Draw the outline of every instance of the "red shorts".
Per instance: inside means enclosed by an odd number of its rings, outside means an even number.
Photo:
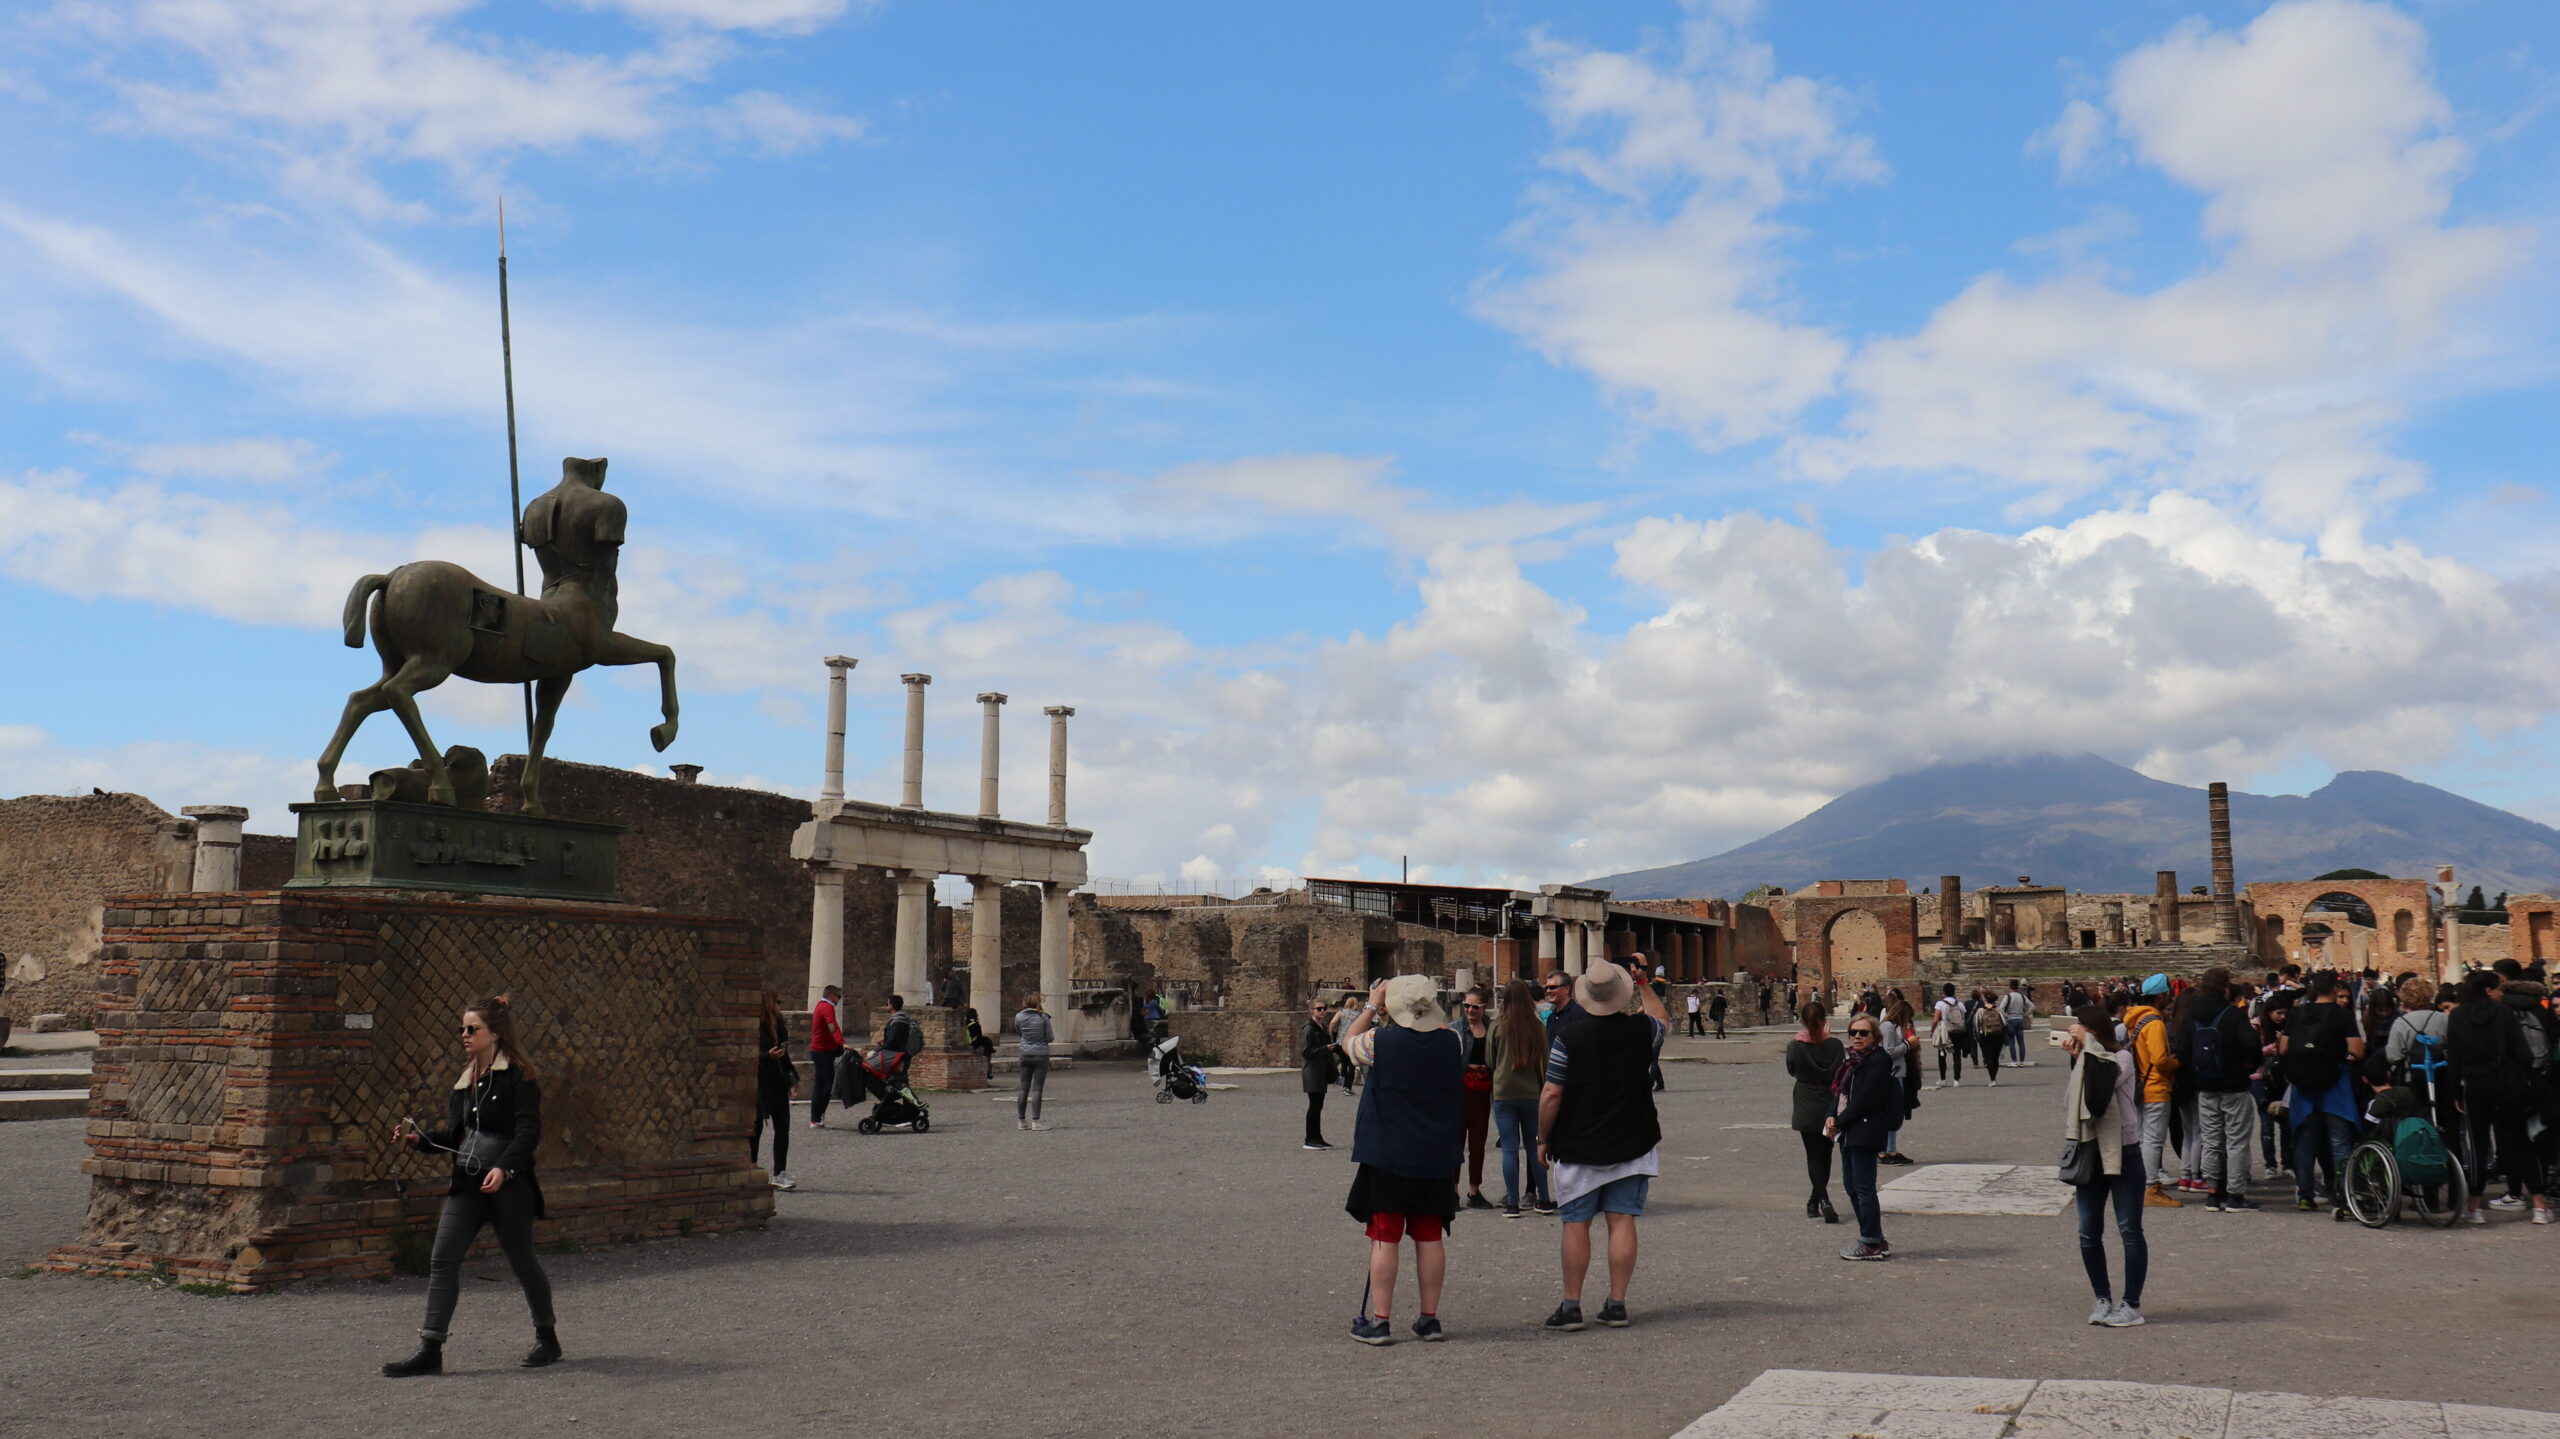
[[[1411,1236],[1417,1244],[1439,1242],[1444,1238],[1444,1221],[1436,1215],[1374,1212],[1367,1225],[1366,1234],[1372,1240],[1393,1244],[1402,1241],[1410,1225]]]

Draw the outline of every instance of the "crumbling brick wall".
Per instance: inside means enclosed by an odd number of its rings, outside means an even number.
[[[66,1013],[84,1028],[94,1018],[103,897],[114,892],[187,890],[192,880],[194,822],[168,813],[140,795],[119,793],[81,796],[36,795],[0,801],[0,961],[6,962],[8,982],[0,1006],[19,1025],[38,1013]]]

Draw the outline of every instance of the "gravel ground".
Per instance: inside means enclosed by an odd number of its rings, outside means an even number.
[[[1363,1379],[1383,1380],[1399,1433],[1487,1436],[1552,1432],[1605,1392],[1609,1417],[1582,1432],[1668,1436],[1769,1368],[2108,1379],[2541,1407],[2560,1344],[2551,1232],[2504,1214],[2487,1230],[2369,1232],[2314,1215],[2151,1211],[2150,1327],[2092,1330],[2069,1217],[1887,1216],[1899,1256],[1887,1265],[1838,1262],[1850,1229],[1806,1222],[1799,1141],[1785,1130],[1727,1128],[1784,1120],[1787,1082],[1765,1037],[1675,1047],[1755,1062],[1672,1065],[1663,1153],[1627,1330],[1548,1335],[1537,1324],[1556,1297],[1554,1222],[1469,1213],[1454,1231],[1445,1344],[1366,1350],[1347,1341],[1365,1248],[1347,1215],[1349,1111],[1329,1103],[1330,1155],[1297,1148],[1301,1098],[1293,1076],[1248,1076],[1204,1106],[1154,1104],[1133,1066],[1085,1066],[1052,1078],[1049,1133],[1018,1133],[1009,1103],[944,1095],[930,1135],[795,1131],[796,1191],[768,1232],[550,1257],[570,1361],[549,1372],[513,1368],[530,1332],[502,1262],[473,1265],[442,1380],[381,1381],[374,1366],[406,1351],[422,1302],[423,1280],[351,1283],[248,1298],[199,1297],[137,1283],[40,1277],[0,1282],[0,1427],[49,1436],[442,1434],[539,1425],[620,1435],[783,1434],[855,1424],[895,1434],[1336,1435]],[[1925,1097],[1903,1146],[1922,1162],[2051,1163],[2062,1070],[2048,1065]],[[84,1191],[77,1120],[0,1125],[0,1258],[13,1268],[77,1233]],[[1400,1331],[1414,1313],[1409,1269],[1396,1312]]]

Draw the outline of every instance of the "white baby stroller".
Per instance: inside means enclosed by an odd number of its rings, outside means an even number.
[[[1168,1033],[1151,1051],[1148,1061],[1148,1073],[1156,1088],[1156,1102],[1169,1104],[1181,1099],[1202,1105],[1208,1102],[1205,1072],[1183,1061],[1178,1036]]]

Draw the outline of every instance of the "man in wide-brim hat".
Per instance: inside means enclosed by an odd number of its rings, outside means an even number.
[[[1563,1301],[1545,1322],[1549,1329],[1577,1331],[1584,1327],[1580,1298],[1590,1258],[1590,1227],[1595,1216],[1607,1214],[1609,1296],[1599,1312],[1600,1323],[1619,1328],[1629,1323],[1625,1303],[1638,1252],[1636,1221],[1644,1209],[1651,1177],[1659,1173],[1659,1127],[1650,1073],[1667,1022],[1659,999],[1623,966],[1596,960],[1575,984],[1575,1000],[1587,1017],[1565,1028],[1553,1041],[1540,1102],[1540,1153],[1549,1167],[1562,1222]]]
[[[1355,1341],[1376,1345],[1393,1342],[1389,1319],[1401,1240],[1409,1231],[1414,1241],[1420,1305],[1412,1333],[1426,1342],[1444,1337],[1437,1311],[1446,1267],[1445,1234],[1458,1209],[1456,1178],[1462,1155],[1463,1048],[1437,1001],[1437,985],[1425,975],[1404,975],[1378,982],[1341,1042],[1350,1059],[1367,1070],[1356,1118],[1353,1158],[1358,1165],[1345,1208],[1365,1225],[1370,1244],[1367,1290],[1351,1330]]]

